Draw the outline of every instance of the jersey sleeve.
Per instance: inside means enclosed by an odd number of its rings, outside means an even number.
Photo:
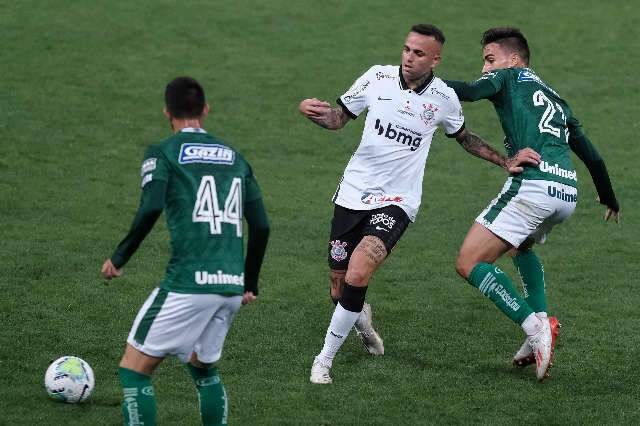
[[[506,74],[505,70],[496,70],[498,71],[490,72],[485,74],[475,81],[470,83],[461,81],[445,80],[445,83],[455,91],[460,100],[472,102],[483,99],[488,99],[493,97],[501,91],[506,80]]]
[[[150,145],[145,152],[140,172],[141,178],[141,187],[144,188],[146,184],[152,181],[159,181],[168,182],[169,178],[168,162],[158,146],[156,145]]]
[[[564,112],[568,114],[567,125],[569,132],[568,142],[571,149],[586,166],[592,178],[601,203],[607,206],[618,213],[619,205],[614,192],[606,166],[604,161],[595,147],[584,133],[581,124],[573,114],[570,108],[566,104]]]
[[[338,105],[340,105],[350,118],[355,119],[367,108],[369,104],[368,95],[371,89],[372,78],[374,67],[372,67],[368,70],[354,82],[352,86],[341,96],[337,100]]]
[[[448,137],[456,137],[464,128],[464,116],[461,104],[456,95],[452,94],[450,100],[447,104],[447,110],[440,123],[440,127],[442,127]]]
[[[247,163],[247,173],[245,176],[245,198],[244,202],[245,204],[258,199],[262,198],[261,190],[250,166]]]

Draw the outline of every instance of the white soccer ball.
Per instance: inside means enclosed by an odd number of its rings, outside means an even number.
[[[48,368],[45,375],[45,387],[50,397],[54,399],[68,403],[76,403],[85,401],[90,397],[95,385],[95,380],[93,371],[89,364],[80,358],[73,356],[63,356],[52,363]]]

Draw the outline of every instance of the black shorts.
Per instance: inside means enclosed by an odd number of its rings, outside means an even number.
[[[352,253],[364,236],[371,235],[378,237],[382,240],[389,254],[411,222],[408,216],[399,206],[391,205],[371,210],[351,210],[335,204],[334,216],[332,222],[328,252],[328,262],[331,269],[338,270],[346,270]]]

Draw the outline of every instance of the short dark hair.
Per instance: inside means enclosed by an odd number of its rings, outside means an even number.
[[[440,29],[435,26],[431,24],[416,24],[412,26],[410,31],[427,36],[435,37],[433,38],[437,41],[441,44],[445,44],[445,37],[443,33]]]
[[[530,56],[530,52],[527,40],[518,28],[512,27],[494,27],[484,32],[481,41],[483,47],[494,42],[507,49],[519,55],[528,66]]]
[[[167,110],[173,118],[181,119],[190,118],[196,118],[202,115],[206,102],[203,88],[196,80],[190,77],[177,77],[167,84],[165,91],[165,105]]]

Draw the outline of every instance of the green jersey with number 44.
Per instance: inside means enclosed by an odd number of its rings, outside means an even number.
[[[235,150],[200,129],[189,129],[175,134],[159,144],[150,146],[146,151],[141,171],[143,187],[151,182],[163,180],[166,184],[165,212],[171,240],[171,257],[161,287],[170,291],[185,293],[198,293],[243,294],[245,264],[243,249],[243,206],[248,202],[261,198],[261,193],[250,166]]]
[[[574,116],[567,103],[559,96],[557,92],[544,82],[530,68],[506,68],[492,71],[483,75],[478,81],[487,80],[495,89],[487,98],[493,103],[505,134],[505,146],[510,157],[522,149],[530,147],[541,155],[542,160],[538,167],[526,167],[522,175],[525,179],[534,179],[555,181],[575,187],[577,183],[576,172],[571,160],[569,141],[571,132],[579,132],[580,123]]]

